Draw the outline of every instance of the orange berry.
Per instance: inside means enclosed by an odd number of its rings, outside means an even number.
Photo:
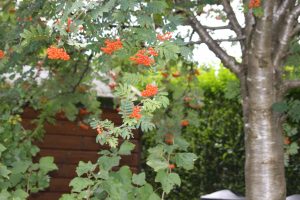
[[[148,97],[155,96],[158,92],[158,87],[154,85],[150,84],[149,83],[146,87],[146,89],[141,92],[141,95],[144,97]]]
[[[133,118],[134,118],[138,120],[143,116],[140,114],[141,108],[140,110],[140,106],[134,106],[133,110],[130,116],[128,117]]]
[[[181,126],[183,126],[184,127],[189,125],[189,121],[187,120],[182,120],[181,122]]]
[[[148,66],[148,67],[155,63],[155,60],[148,56],[151,55],[150,53],[145,50],[139,50],[134,56],[130,57],[130,60],[134,62],[136,64],[145,65],[143,66]]]
[[[165,78],[166,78],[170,75],[168,73],[164,72],[162,72],[161,75]]]
[[[80,108],[79,110],[79,114],[83,116],[83,115],[87,115],[91,113],[86,109],[84,108]]]
[[[163,41],[168,40],[172,38],[172,33],[170,32],[165,32],[167,33],[160,35],[162,34],[158,34],[157,37],[158,40]]]
[[[111,90],[114,90],[117,85],[115,82],[111,82],[107,85],[109,86]]]
[[[0,59],[3,59],[5,56],[5,54],[3,50],[0,50]]]
[[[248,4],[249,9],[256,8],[260,7],[261,5],[261,0],[250,0],[249,5]]]
[[[105,40],[106,47],[102,47],[101,50],[106,54],[110,55],[114,52],[122,48],[123,46],[122,41],[121,43],[120,39],[114,40],[116,41],[111,40],[107,40],[109,39]]]
[[[103,133],[103,129],[99,126],[98,125],[96,129],[97,131],[97,132],[99,135]]]
[[[289,145],[291,142],[289,137],[285,137],[284,142],[285,145]]]
[[[168,133],[166,134],[165,135],[165,143],[170,145],[174,144],[174,135],[169,133]]]
[[[70,59],[70,57],[67,53],[63,48],[59,48],[52,46],[47,49],[47,54],[49,59],[58,60],[64,60],[66,61]]]
[[[78,124],[80,128],[84,130],[88,130],[89,128],[89,126],[84,123],[80,121]]]
[[[185,97],[184,98],[185,103],[186,102],[190,102],[192,99],[192,98],[187,96]]]
[[[156,51],[154,51],[156,50],[151,47],[148,48],[148,53],[153,56],[158,56],[158,52]]]
[[[180,73],[181,72],[177,71],[173,73],[172,72],[172,76],[176,78],[180,76]]]
[[[175,168],[175,164],[169,164],[168,168],[170,169],[174,169]]]

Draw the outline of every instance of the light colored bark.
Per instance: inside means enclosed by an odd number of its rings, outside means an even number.
[[[269,67],[263,68],[254,66],[250,66],[248,70],[247,76],[245,81],[247,92],[242,92],[243,95],[247,95],[242,98],[248,103],[243,104],[244,108],[246,157],[245,169],[246,191],[247,200],[285,200],[286,191],[285,182],[284,164],[283,141],[281,130],[281,124],[278,115],[272,111],[272,105],[280,98],[274,86],[273,70]]]

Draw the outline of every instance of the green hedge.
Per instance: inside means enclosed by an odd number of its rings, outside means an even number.
[[[195,164],[195,169],[190,171],[177,170],[182,180],[182,186],[170,194],[167,199],[177,200],[180,199],[198,200],[200,195],[209,193],[223,189],[229,189],[237,193],[244,195],[245,190],[244,183],[244,164],[245,160],[244,151],[244,140],[242,116],[242,111],[239,93],[239,84],[236,78],[230,72],[223,68],[217,72],[212,70],[202,73],[199,86],[203,91],[203,99],[204,107],[199,111],[199,119],[200,127],[189,126],[183,130],[183,135],[190,143],[190,150],[199,157]],[[297,155],[290,158],[290,163],[287,168],[288,194],[300,193],[300,179],[294,178],[299,176],[299,159]],[[143,136],[143,143],[144,147],[143,155],[144,161],[146,157],[146,150],[155,143],[153,134],[147,134]],[[155,184],[151,172],[143,161],[143,168],[147,173],[150,180]]]

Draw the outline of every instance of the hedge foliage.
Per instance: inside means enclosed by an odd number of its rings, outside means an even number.
[[[224,189],[229,189],[241,195],[245,195],[244,174],[244,164],[245,160],[244,151],[244,139],[242,115],[241,100],[239,94],[239,82],[229,71],[221,67],[218,71],[210,69],[203,72],[199,78],[199,86],[203,92],[203,100],[204,107],[198,111],[199,117],[198,119],[200,126],[197,127],[190,125],[181,132],[190,144],[190,151],[197,155],[198,159],[195,163],[195,168],[190,171],[176,170],[182,178],[182,186],[167,198],[172,200],[183,199],[198,200],[201,195]],[[300,179],[295,179],[298,175],[300,164],[300,160],[297,155],[292,155],[289,160],[289,164],[286,168],[287,180],[287,195],[300,193]],[[155,131],[151,134],[144,134],[143,139],[144,150],[155,144]],[[288,97],[290,99],[300,97],[298,90]],[[143,163],[143,170],[150,174],[151,173],[147,166]],[[289,119],[288,124],[297,129],[296,124]],[[290,139],[297,142],[297,134]],[[178,86],[183,85],[179,81]],[[146,158],[146,152],[142,153]],[[152,179],[151,176],[146,178]]]

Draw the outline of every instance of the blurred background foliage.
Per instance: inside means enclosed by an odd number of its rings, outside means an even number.
[[[201,69],[197,84],[188,85],[186,79],[179,79],[171,80],[173,86],[168,88],[168,92],[174,96],[174,89],[183,91],[189,86],[191,91],[201,89],[201,95],[202,108],[192,110],[186,103],[178,104],[181,100],[177,98],[170,98],[176,102],[171,102],[171,105],[177,105],[176,109],[181,109],[187,112],[197,112],[195,118],[188,120],[198,120],[195,122],[190,121],[190,125],[181,129],[181,134],[190,144],[189,151],[194,153],[199,157],[195,164],[195,169],[188,171],[174,169],[179,174],[182,180],[182,186],[169,195],[167,199],[173,200],[182,199],[196,200],[201,195],[224,189],[229,189],[238,194],[245,195],[244,180],[244,164],[245,160],[244,151],[244,141],[241,100],[239,90],[239,82],[233,74],[221,66],[218,70],[210,67]],[[300,159],[298,155],[299,131],[299,123],[290,116],[287,107],[286,113],[287,121],[286,125],[293,131],[293,134],[285,132],[286,136],[285,147],[287,160],[286,165],[287,193],[288,195],[300,193],[300,180],[294,177],[299,177]],[[157,136],[162,134],[156,132],[148,133],[143,135],[143,155],[142,170],[146,171],[147,177],[154,184],[154,174],[145,163],[147,155],[146,150],[157,142]],[[300,98],[300,90],[294,90],[288,95],[283,103],[287,101],[297,102]],[[291,103],[290,108],[295,110],[295,103]],[[300,109],[295,111],[300,113]],[[290,147],[293,150],[289,151]]]

